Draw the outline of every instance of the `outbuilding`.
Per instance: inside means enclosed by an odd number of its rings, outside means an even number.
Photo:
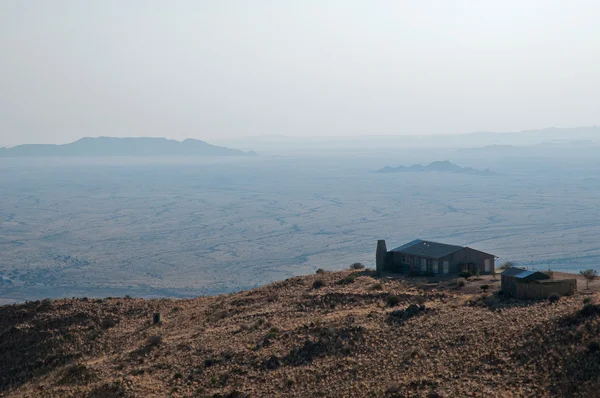
[[[519,299],[546,299],[551,293],[556,293],[562,296],[574,294],[577,284],[576,279],[566,279],[554,280],[552,272],[547,272],[532,270],[527,270],[522,268],[512,267],[505,270],[501,273],[501,289],[504,294]]]

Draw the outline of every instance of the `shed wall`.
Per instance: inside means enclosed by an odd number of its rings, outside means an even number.
[[[563,296],[575,294],[577,283],[576,279],[566,279],[564,280],[556,280],[556,281],[540,283],[541,282],[519,283],[517,282],[514,287],[515,291],[514,297],[521,299],[547,299],[550,294],[557,293]]]

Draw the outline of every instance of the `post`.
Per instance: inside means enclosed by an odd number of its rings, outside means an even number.
[[[387,248],[385,240],[378,240],[377,242],[376,259],[376,270],[378,274],[384,271],[386,267]]]

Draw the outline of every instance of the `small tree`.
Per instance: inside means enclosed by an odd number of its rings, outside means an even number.
[[[588,269],[586,270],[580,271],[580,274],[585,278],[586,282],[586,289],[589,289],[589,282],[593,281],[598,277],[598,273],[597,270],[593,269]]]
[[[484,293],[487,292],[488,288],[489,290],[489,285],[485,284],[486,285],[481,285],[480,288]]]

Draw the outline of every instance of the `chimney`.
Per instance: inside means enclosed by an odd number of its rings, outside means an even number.
[[[386,244],[385,240],[378,240],[377,242],[376,259],[376,271],[379,273],[385,270],[386,266],[387,251]]]

